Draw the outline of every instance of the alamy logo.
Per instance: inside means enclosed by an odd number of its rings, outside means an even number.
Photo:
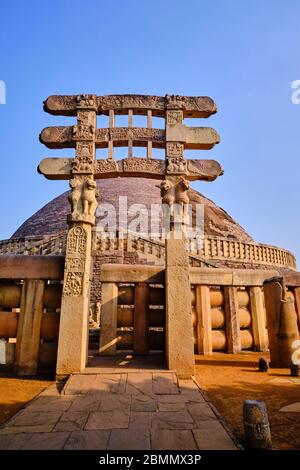
[[[293,104],[299,104],[300,102],[300,80],[293,80],[291,83],[291,88],[295,90],[292,94],[291,96],[291,100]]]
[[[4,81],[2,80],[0,80],[0,106],[2,103],[2,105],[6,104],[6,85]]]

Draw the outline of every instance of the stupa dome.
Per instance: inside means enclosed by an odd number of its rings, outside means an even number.
[[[161,204],[160,191],[158,187],[159,181],[145,178],[114,178],[98,181],[98,188],[100,193],[99,202],[113,205],[118,211],[119,205],[119,196],[127,196],[128,207],[134,204],[145,204],[149,209],[151,204]],[[68,199],[69,192],[67,191],[51,201],[34,214],[21,225],[12,236],[12,238],[21,238],[31,236],[38,237],[42,235],[53,235],[67,229],[66,219],[70,211]],[[195,190],[191,189],[189,192],[190,201],[194,209],[196,204],[204,204],[204,234],[207,236],[213,236],[248,242],[253,241],[243,228],[228,215],[224,210]]]

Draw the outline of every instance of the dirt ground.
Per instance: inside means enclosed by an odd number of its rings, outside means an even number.
[[[274,449],[300,449],[300,413],[290,412],[279,412],[281,407],[300,401],[300,378],[292,378],[288,369],[270,369],[266,374],[258,371],[258,361],[260,357],[268,358],[268,354],[258,353],[251,353],[235,355],[217,353],[210,357],[196,356],[196,379],[220,413],[225,419],[229,427],[242,444],[243,442],[243,401],[247,399],[259,399],[265,401],[268,411]]]
[[[25,404],[37,395],[49,385],[54,382],[41,378],[33,379],[18,379],[8,374],[0,374],[0,425],[12,416]]]

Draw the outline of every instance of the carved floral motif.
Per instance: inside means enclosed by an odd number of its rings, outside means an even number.
[[[63,290],[63,295],[66,296],[78,296],[82,295],[83,291],[83,282],[84,274],[81,272],[67,272],[66,274],[64,287]]]

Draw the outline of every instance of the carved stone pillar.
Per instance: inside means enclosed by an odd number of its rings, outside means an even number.
[[[93,95],[80,95],[77,101],[77,125],[73,127],[74,138],[76,142],[76,157],[72,163],[72,178],[70,182],[71,192],[69,198],[71,213],[68,218],[69,230],[68,229],[61,313],[56,374],[59,379],[65,377],[73,372],[80,371],[85,368],[87,360],[88,340],[89,294],[89,287],[91,264],[92,228],[95,222],[95,213],[97,205],[97,194],[94,176],[96,113],[96,107]]]
[[[186,247],[185,228],[188,213],[187,209],[189,200],[187,193],[190,184],[184,177],[186,163],[183,157],[184,144],[183,146],[182,128],[183,112],[180,110],[166,109],[166,151],[167,167],[165,180],[161,183],[161,190],[165,228],[166,229],[166,222],[170,221],[169,230],[166,230],[166,357],[169,369],[174,369],[179,377],[186,378],[194,375],[194,347],[192,319],[191,294],[189,275],[189,258]]]

